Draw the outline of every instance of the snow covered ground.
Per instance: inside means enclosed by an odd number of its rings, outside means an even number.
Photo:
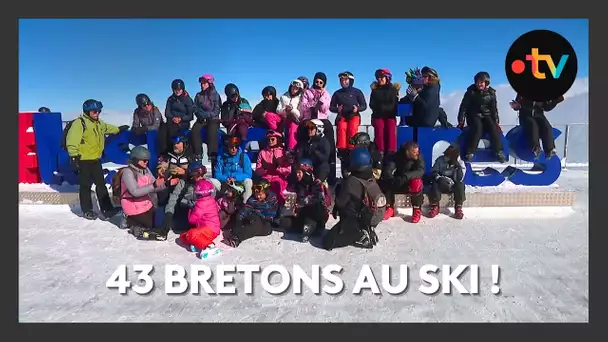
[[[303,244],[275,231],[271,236],[246,240],[237,250],[221,245],[223,255],[203,262],[176,244],[174,233],[166,242],[138,241],[111,222],[86,221],[74,215],[68,206],[20,205],[19,226],[20,233],[19,316],[21,322],[184,322],[197,321],[220,322],[471,322],[483,321],[536,322],[588,322],[588,171],[569,171],[563,173],[558,183],[578,192],[574,208],[465,208],[465,220],[457,221],[443,214],[434,219],[423,218],[416,226],[396,217],[378,226],[379,244],[372,250],[363,250],[352,247],[327,251],[316,247],[318,240]],[[165,295],[164,267],[168,264],[179,265],[189,270],[191,265],[209,265],[214,272],[217,264],[283,265],[291,272],[293,265],[298,265],[311,274],[311,265],[337,264],[345,269],[340,276],[346,288],[340,295],[314,294],[305,287],[302,295],[293,294],[293,286],[284,295],[272,295],[262,290],[259,273],[254,279],[254,295],[245,294],[243,275],[235,274],[236,295],[185,294],[181,295]],[[418,290],[422,283],[419,270],[425,264],[444,265],[479,265],[479,295],[460,294],[454,286],[451,294],[427,295]],[[156,289],[146,296],[130,292],[124,296],[104,285],[118,266],[124,264],[129,267],[129,279],[135,283],[134,264],[153,264],[156,270],[152,275]],[[391,284],[397,285],[400,265],[409,266],[409,286],[403,295],[391,295],[382,289],[382,264],[393,266]],[[360,295],[351,294],[360,270],[366,264],[371,266],[383,295],[374,295],[368,290]],[[492,294],[491,265],[500,265],[500,295]],[[463,275],[462,282],[467,290],[471,290],[470,273]],[[279,282],[279,276],[273,276],[270,283]],[[216,276],[209,282],[215,290]],[[406,219],[411,212],[404,211]]]

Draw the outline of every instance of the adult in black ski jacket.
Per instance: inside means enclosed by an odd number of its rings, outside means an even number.
[[[194,116],[194,102],[186,90],[184,82],[180,79],[177,79],[172,82],[171,86],[173,91],[172,95],[168,97],[166,104],[165,113],[166,122],[160,125],[158,134],[159,154],[166,153],[171,145],[171,138],[175,137],[190,129],[190,124]]]

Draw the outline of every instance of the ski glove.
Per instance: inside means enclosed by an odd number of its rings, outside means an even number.
[[[267,160],[262,159],[261,164],[262,162],[262,167],[265,171],[266,170],[270,167],[271,164],[266,161]]]
[[[274,157],[273,156],[272,164],[275,168],[275,169],[279,168],[280,164],[278,159]]]
[[[80,156],[76,156],[78,157],[71,157],[70,160],[70,166],[75,173],[78,173],[80,170],[80,166],[79,164],[80,160]]]
[[[462,121],[458,123],[457,128],[461,129],[462,130],[464,128],[465,124],[465,123],[466,122]]]
[[[418,96],[419,95],[418,92],[413,86],[409,85],[406,91],[406,94],[409,99],[413,102]]]
[[[123,132],[128,130],[129,128],[129,126],[127,125],[123,125],[118,127],[119,128],[119,132]]]

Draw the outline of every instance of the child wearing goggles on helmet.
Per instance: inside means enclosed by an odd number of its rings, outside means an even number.
[[[270,189],[270,184],[266,179],[262,179],[253,184],[253,190],[254,194],[248,199],[245,205],[236,216],[234,224],[232,228],[224,232],[224,243],[233,247],[238,247],[240,243],[250,238],[257,236],[266,236],[272,234],[272,225],[277,225],[278,201],[276,195]]]
[[[251,162],[248,155],[240,148],[241,141],[238,137],[228,135],[227,134],[222,152],[218,155],[218,159],[214,168],[214,176],[222,183],[227,183],[232,185],[238,184],[244,186],[243,201],[245,203],[251,195],[252,179],[253,171],[251,166]]]
[[[306,122],[306,128],[308,132],[308,141],[299,141],[297,149],[297,160],[310,159],[314,168],[315,182],[322,183],[326,181],[330,172],[329,158],[330,160],[330,143],[324,136],[324,123],[318,119],[314,119]]]

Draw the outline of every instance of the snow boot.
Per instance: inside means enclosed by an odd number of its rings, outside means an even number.
[[[437,216],[439,214],[440,208],[438,204],[431,204],[430,207],[428,214],[429,219],[430,218],[433,218]]]
[[[474,158],[474,154],[473,153],[470,153],[466,154],[465,158],[465,162],[471,163]]]
[[[506,158],[503,152],[504,151],[499,151],[496,153],[496,157],[501,164],[506,162]]]
[[[133,235],[134,237],[138,238],[142,238],[145,231],[146,233],[147,229],[143,227],[137,226],[131,226],[128,231],[128,233]]]
[[[198,256],[200,259],[205,260],[221,254],[221,253],[220,249],[215,246],[216,245],[212,243],[204,249],[200,251],[199,255]]]
[[[456,207],[455,205],[455,211],[454,218],[459,219],[463,219],[464,215],[463,212],[462,207],[461,205],[457,205]]]
[[[393,217],[395,213],[395,212],[393,207],[387,207],[384,215],[383,220],[387,220]]]
[[[556,148],[552,149],[546,157],[547,160],[549,160],[556,155],[556,149],[554,149]]]
[[[417,223],[420,221],[421,217],[421,208],[417,207],[413,207],[413,211],[411,221],[413,223]]]
[[[195,154],[193,158],[195,162],[196,161],[202,162],[203,158],[202,154]]]
[[[95,212],[91,211],[90,211],[83,214],[83,218],[90,220],[95,220],[99,217],[98,216]]]
[[[367,249],[372,249],[374,245],[374,244],[367,230],[361,230],[361,234],[358,240],[356,240],[353,244],[354,246]]]
[[[315,229],[314,229],[315,227],[311,225],[307,224],[306,223],[303,227],[302,238],[301,236],[301,241],[305,243],[309,241],[310,237],[313,233]]]

